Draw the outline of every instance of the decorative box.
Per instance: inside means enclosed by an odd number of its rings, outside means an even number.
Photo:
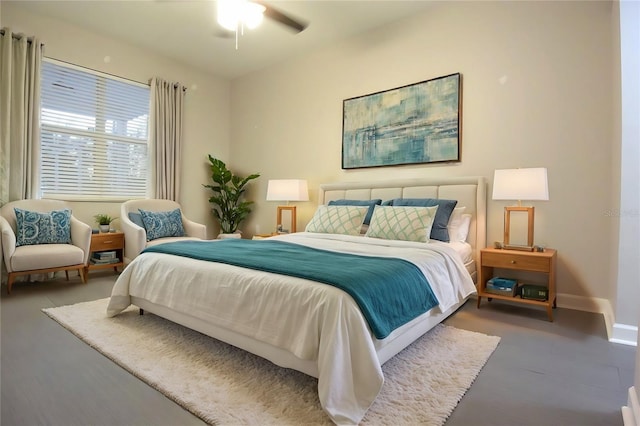
[[[520,294],[523,299],[529,299],[542,301],[546,301],[548,298],[548,288],[544,286],[528,284],[525,284],[520,287]]]
[[[493,294],[496,294],[513,297],[516,296],[517,287],[517,280],[495,277],[487,281],[485,288],[485,292]]]

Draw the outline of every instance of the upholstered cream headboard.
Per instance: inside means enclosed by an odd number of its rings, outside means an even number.
[[[452,177],[450,178],[422,178],[398,180],[363,182],[344,182],[324,184],[320,185],[319,196],[319,204],[326,204],[330,201],[340,199],[347,199],[362,200],[377,199],[388,200],[396,198],[433,198],[458,200],[457,207],[466,206],[465,213],[472,214],[472,218],[468,241],[474,249],[474,257],[477,263],[479,259],[479,250],[486,246],[486,181],[484,177]]]

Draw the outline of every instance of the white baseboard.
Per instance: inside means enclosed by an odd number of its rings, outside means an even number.
[[[624,324],[614,323],[612,333],[609,337],[609,341],[622,344],[633,346],[637,346],[638,327]]]
[[[635,325],[631,325],[616,323],[612,305],[607,299],[597,298],[592,298],[567,294],[557,293],[557,306],[563,308],[603,314],[607,333],[607,337],[610,342],[634,346],[638,346],[638,327]]]
[[[559,307],[597,313],[601,313],[604,318],[608,339],[611,342],[633,346],[637,346],[638,329],[637,325],[631,325],[616,323],[613,308],[609,300],[600,298],[591,298],[559,293],[557,296],[557,304]]]
[[[624,426],[640,426],[640,402],[637,394],[634,387],[630,387],[628,395],[628,405],[623,407],[622,408],[623,422]]]

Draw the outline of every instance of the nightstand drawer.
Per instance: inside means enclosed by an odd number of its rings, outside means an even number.
[[[106,233],[102,234],[95,234],[92,236],[90,252],[98,251],[103,251],[108,250],[119,249],[123,248],[124,244],[124,233]]]
[[[526,255],[521,255],[513,253],[501,252],[503,253],[492,253],[482,252],[482,266],[496,267],[499,268],[525,270],[531,271],[546,272],[550,272],[550,259],[547,257],[539,257],[530,254]]]

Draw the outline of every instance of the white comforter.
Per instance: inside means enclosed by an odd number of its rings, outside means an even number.
[[[146,253],[137,257],[122,273],[115,284],[107,311],[108,316],[115,316],[131,304],[131,296],[141,298],[161,306],[202,319],[218,326],[286,350],[301,359],[317,362],[318,389],[321,405],[336,424],[358,424],[381,389],[384,379],[374,344],[375,339],[355,302],[348,294],[334,287],[303,279],[163,254]],[[439,302],[437,309],[445,311],[474,292],[475,287],[459,256],[447,245],[404,242],[326,234],[299,233],[274,237],[282,240],[328,250],[366,255],[403,258],[417,265],[426,276]],[[215,240],[201,244],[216,244]]]

